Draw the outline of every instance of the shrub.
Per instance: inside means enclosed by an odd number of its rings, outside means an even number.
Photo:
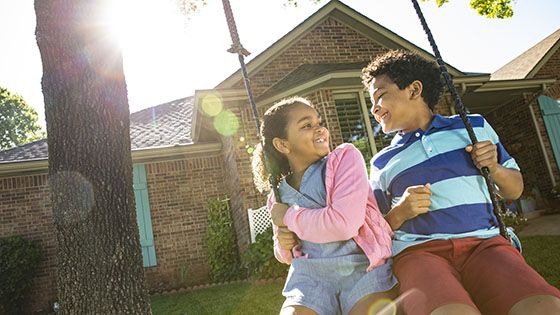
[[[288,266],[277,261],[273,254],[272,226],[271,226],[262,233],[257,235],[255,243],[252,243],[242,257],[243,265],[246,269],[249,278],[260,279],[267,279],[287,276]]]
[[[0,280],[0,313],[5,313],[10,314],[15,313],[19,313],[26,291],[30,286],[37,267],[40,260],[39,248],[36,242],[25,239],[19,236],[0,237]]]
[[[207,233],[208,261],[210,268],[210,276],[213,282],[221,282],[235,279],[239,279],[242,274],[240,271],[240,260],[236,237],[228,199],[223,199],[216,198],[208,200],[208,228]]]

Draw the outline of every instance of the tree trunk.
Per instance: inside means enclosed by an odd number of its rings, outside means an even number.
[[[132,167],[127,94],[123,71],[122,56],[116,45],[109,41],[99,13],[106,2],[99,0],[35,0],[37,23],[36,35],[43,66],[42,86],[44,98],[48,137],[49,175],[54,220],[58,244],[57,278],[58,296],[62,314],[151,314],[150,305],[145,287],[132,181]]]

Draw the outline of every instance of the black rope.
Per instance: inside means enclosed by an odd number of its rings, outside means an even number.
[[[242,76],[252,110],[253,118],[256,123],[257,138],[260,142],[263,149],[263,153],[265,161],[265,168],[269,170],[267,154],[264,151],[264,140],[261,136],[261,134],[258,111],[252,91],[248,74],[244,58],[250,54],[241,44],[232,10],[230,5],[229,0],[222,0],[223,5],[230,34],[232,41],[232,46],[227,51],[238,55],[238,59],[241,67]],[[279,192],[276,174],[271,174],[270,179],[270,183],[272,187],[276,201],[277,202],[281,202],[281,197]]]
[[[423,27],[433,51],[441,73],[444,79],[448,89],[452,96],[455,104],[456,109],[460,116],[465,126],[472,144],[476,144],[478,142],[470,121],[466,113],[465,107],[453,83],[452,77],[449,73],[425,19],[417,0],[412,0],[416,13]],[[499,229],[502,236],[508,239],[507,232],[501,215],[502,209],[494,183],[494,182],[487,167],[482,167],[482,174],[485,179],[492,203],[493,207],[493,212],[498,222]]]

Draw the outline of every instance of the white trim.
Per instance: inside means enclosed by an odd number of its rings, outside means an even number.
[[[548,79],[528,79],[512,80],[494,81],[490,81],[486,83],[479,88],[473,91],[476,92],[486,92],[495,91],[510,90],[530,88],[540,88],[544,84],[551,84],[557,81],[553,78]]]
[[[222,149],[222,143],[206,143],[202,144],[195,144],[183,145],[167,146],[144,148],[131,150],[133,163],[137,163],[138,161],[155,160],[175,157],[179,156],[186,157],[186,155],[208,153],[219,153]],[[24,172],[26,173],[35,172],[48,171],[48,159],[38,159],[34,160],[30,160],[9,162],[0,162],[0,176],[9,175],[17,175]]]
[[[364,118],[366,126],[367,136],[368,134],[368,139],[370,143],[370,149],[372,154],[372,158],[377,152],[377,150],[370,119],[368,109],[363,90],[358,93],[359,100]],[[370,161],[366,161],[367,164]]]
[[[298,94],[300,92],[326,82],[332,79],[349,78],[359,78],[359,76],[356,76],[357,71],[353,70],[345,70],[343,71],[338,71],[334,72],[324,75],[312,80],[275,95],[263,100],[258,103],[259,106],[272,103],[276,100]]]

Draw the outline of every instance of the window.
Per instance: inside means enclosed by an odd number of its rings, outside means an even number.
[[[375,120],[370,111],[371,103],[365,93],[360,91],[358,92],[334,94],[336,108],[342,135],[343,141],[353,143],[362,153],[368,165],[373,155],[390,143],[392,135],[386,135],[382,132],[381,127]]]

